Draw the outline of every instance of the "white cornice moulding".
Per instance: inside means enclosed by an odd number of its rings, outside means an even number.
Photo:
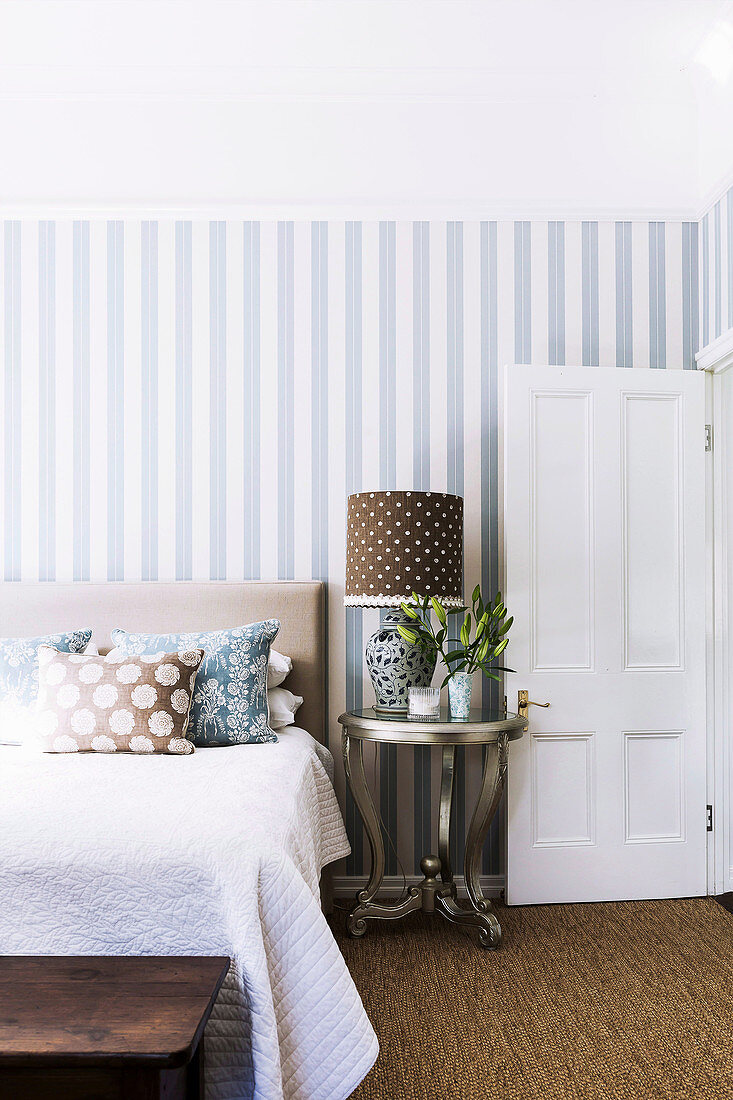
[[[204,201],[156,202],[150,199],[54,201],[50,198],[34,200],[6,200],[0,203],[0,219],[97,220],[131,219],[152,220],[172,218],[181,220],[338,221],[496,221],[500,222],[525,221],[542,223],[556,220],[568,222],[591,221],[600,223],[661,221],[670,223],[698,221],[695,211],[678,208],[604,208],[600,209],[560,203],[554,206],[529,202],[518,208],[514,200],[498,200],[484,205],[474,199],[444,198],[413,200],[396,200],[388,198],[342,200],[325,198],[309,201],[285,200],[279,202],[253,200],[244,202],[224,199]]]
[[[696,216],[693,220],[701,221],[704,216],[712,211],[717,202],[724,198],[727,193],[733,186],[733,168],[712,188],[707,193],[698,209]]]
[[[697,369],[716,374],[721,373],[733,365],[733,328],[730,328],[696,354]]]

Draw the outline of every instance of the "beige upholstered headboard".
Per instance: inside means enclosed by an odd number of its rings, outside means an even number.
[[[201,582],[173,582],[38,583],[0,582],[0,636],[30,636],[57,631],[93,628],[93,638],[102,653],[111,646],[111,630],[118,626],[130,631],[171,632],[227,628],[278,617],[282,626],[273,646],[293,658],[293,670],[284,686],[305,698],[295,721],[322,743],[325,737],[325,591],[323,583],[291,581]]]

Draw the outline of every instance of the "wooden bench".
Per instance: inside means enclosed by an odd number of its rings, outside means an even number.
[[[0,1100],[181,1100],[203,1100],[203,1031],[229,966],[227,957],[45,957],[5,956],[0,958]]]

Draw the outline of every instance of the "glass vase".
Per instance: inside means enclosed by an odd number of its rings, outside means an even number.
[[[467,719],[470,711],[472,682],[472,674],[457,671],[448,681],[449,703],[451,718],[458,718]]]

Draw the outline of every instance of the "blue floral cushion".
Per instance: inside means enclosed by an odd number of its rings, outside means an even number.
[[[186,736],[198,746],[275,742],[278,738],[268,725],[267,674],[270,647],[280,628],[280,620],[273,619],[233,629],[193,633],[161,634],[129,633],[121,629],[112,630],[113,642],[122,652],[137,655],[199,648],[204,650],[204,658],[195,681],[192,715]]]
[[[19,744],[22,739],[23,725],[27,720],[29,712],[34,705],[38,691],[38,650],[41,645],[50,645],[63,652],[70,653],[81,653],[90,641],[92,634],[92,629],[25,638],[0,638],[0,744]]]

